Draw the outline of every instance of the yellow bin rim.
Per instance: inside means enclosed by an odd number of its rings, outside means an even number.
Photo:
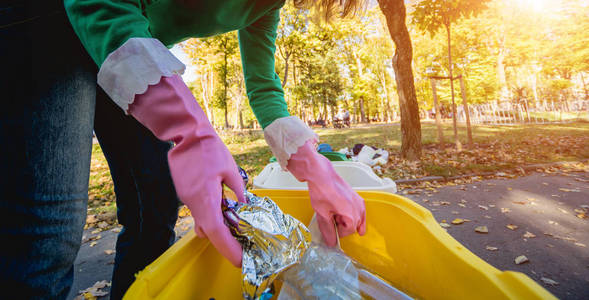
[[[482,260],[448,234],[436,221],[430,211],[411,200],[395,194],[380,192],[358,191],[365,200],[367,215],[367,231],[365,236],[353,235],[340,239],[344,252],[399,289],[417,299],[557,299],[553,295],[523,273],[512,271],[501,271]],[[192,230],[136,276],[136,280],[124,296],[124,300],[135,299],[239,299],[241,295],[241,282],[240,271],[219,255],[212,245],[205,239],[198,238]],[[313,214],[307,190],[252,190],[255,195],[269,197],[277,203],[283,211],[308,224]]]

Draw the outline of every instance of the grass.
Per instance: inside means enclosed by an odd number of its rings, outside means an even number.
[[[116,211],[114,188],[113,183],[110,176],[110,172],[105,158],[99,145],[94,143],[92,153],[91,167],[89,185],[89,196],[88,203],[89,209],[88,213],[91,214],[106,212]]]
[[[498,126],[475,125],[472,129],[474,148],[466,149],[466,128],[459,127],[459,138],[465,147],[464,151],[456,152],[453,147],[453,130],[451,124],[443,124],[443,131],[446,142],[445,149],[439,149],[437,142],[437,132],[434,124],[422,123],[422,133],[423,153],[421,162],[409,162],[400,158],[401,136],[399,124],[381,124],[343,129],[315,129],[323,143],[328,143],[336,150],[346,147],[350,148],[359,143],[385,149],[390,152],[389,163],[383,167],[384,172],[383,176],[395,179],[429,176],[451,176],[465,174],[491,172],[513,169],[521,165],[565,161],[573,161],[589,158],[589,122],[576,122],[565,124],[553,124]],[[260,130],[237,132],[221,132],[220,135],[233,155],[236,161],[252,178],[262,170],[272,156]],[[96,212],[115,210],[113,185],[109,175],[108,167],[99,146],[95,143],[93,150],[89,194],[90,209]]]

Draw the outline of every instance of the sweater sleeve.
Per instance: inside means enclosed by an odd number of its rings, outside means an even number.
[[[117,105],[127,112],[129,104],[133,103],[135,95],[144,93],[150,85],[157,84],[163,76],[170,76],[183,74],[185,67],[159,40],[152,38],[149,28],[149,22],[142,13],[140,0],[64,0],[65,9],[74,30],[85,48],[100,69],[97,78],[98,83]]]
[[[262,128],[265,128],[275,120],[279,118],[289,116],[280,79],[275,71],[275,60],[274,56],[276,49],[275,43],[277,35],[277,27],[280,20],[279,9],[278,7],[262,17],[252,24],[238,31],[240,49],[245,82],[247,93],[251,107]]]
[[[285,170],[291,155],[297,152],[300,147],[310,140],[316,143],[320,139],[309,127],[296,116],[290,116],[288,110],[280,80],[275,71],[275,60],[274,56],[276,48],[275,44],[277,33],[277,27],[280,20],[279,9],[275,9],[246,28],[239,31],[239,41],[247,93],[254,114],[263,128],[266,141],[281,167]]]
[[[149,22],[142,14],[141,6],[139,0],[114,1],[106,0],[65,0],[64,2],[68,17],[74,29],[80,40],[96,64],[100,67],[108,55],[126,42],[129,38],[152,38],[149,29]]]

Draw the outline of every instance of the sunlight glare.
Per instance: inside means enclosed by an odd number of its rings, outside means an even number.
[[[536,12],[547,11],[551,9],[552,7],[557,5],[560,0],[517,0],[521,6],[530,8],[531,9]]]

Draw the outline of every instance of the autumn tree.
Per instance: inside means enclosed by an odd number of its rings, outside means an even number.
[[[410,36],[405,22],[406,18],[406,10],[404,0],[378,0],[379,6],[385,16],[388,29],[396,48],[392,61],[393,68],[395,72],[401,119],[402,144],[401,151],[402,157],[411,160],[419,160],[421,156],[421,127],[419,113],[419,108],[417,103],[412,66],[412,48]]]
[[[485,3],[489,0],[422,0],[415,4],[412,16],[413,21],[421,30],[426,31],[433,35],[443,27],[446,31],[448,48],[448,71],[450,80],[452,103],[454,138],[458,152],[461,150],[461,145],[457,134],[456,113],[456,107],[454,97],[452,54],[451,53],[451,25],[463,18],[468,18],[485,8]]]

